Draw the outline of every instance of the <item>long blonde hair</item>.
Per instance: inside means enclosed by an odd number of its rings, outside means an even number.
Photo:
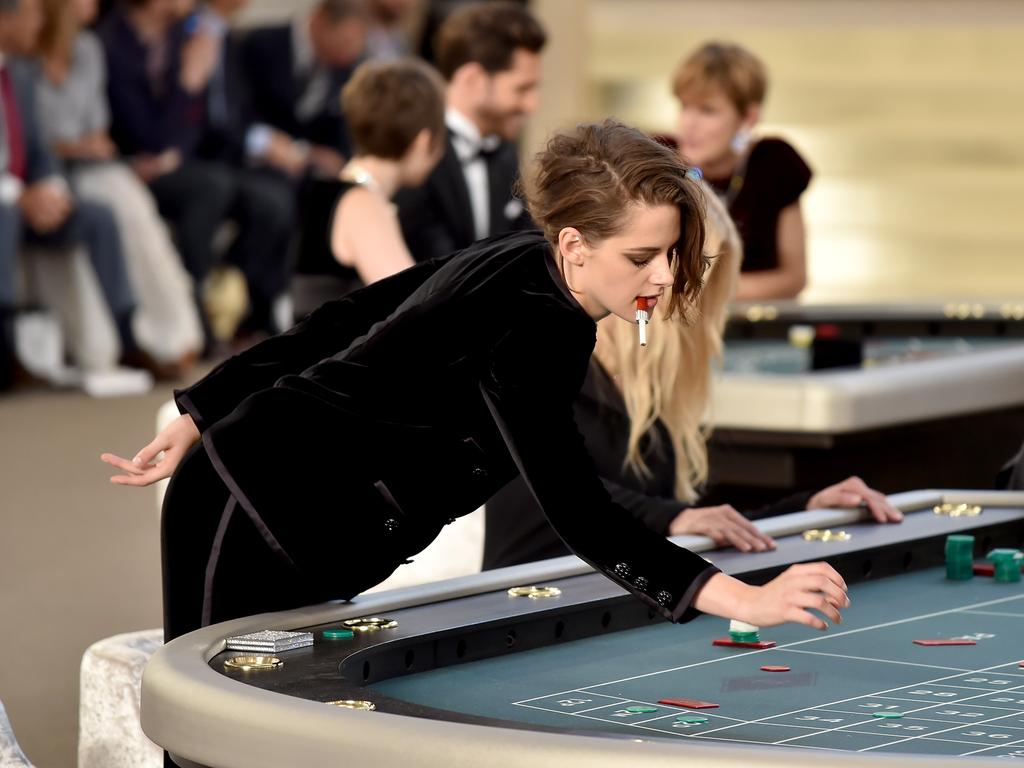
[[[725,208],[710,188],[703,184],[706,212],[705,254],[711,261],[704,278],[704,287],[696,298],[691,311],[676,318],[654,315],[646,348],[639,347],[635,326],[614,316],[607,317],[598,323],[598,338],[594,354],[597,360],[618,382],[630,420],[630,431],[624,468],[644,477],[651,475],[641,453],[642,438],[650,432],[658,418],[663,422],[670,437],[676,464],[675,497],[692,503],[708,476],[707,439],[711,427],[703,422],[710,395],[712,361],[721,358],[723,333],[728,302],[735,291],[742,254],[739,236]]]

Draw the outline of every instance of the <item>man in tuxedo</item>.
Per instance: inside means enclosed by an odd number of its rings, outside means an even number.
[[[442,160],[422,188],[402,190],[396,198],[404,238],[415,259],[422,260],[463,248],[478,239],[532,225],[514,189],[519,175],[518,151],[514,143],[520,136],[527,117],[537,110],[540,80],[540,55],[547,38],[539,22],[520,3],[492,2],[467,6],[454,12],[439,28],[435,47],[437,67],[447,81],[447,147]]]

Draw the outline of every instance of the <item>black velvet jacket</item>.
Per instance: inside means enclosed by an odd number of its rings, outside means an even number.
[[[691,617],[693,596],[718,569],[645,527],[608,497],[573,419],[573,402],[581,387],[596,338],[596,325],[568,292],[540,232],[496,236],[453,255],[428,261],[320,308],[296,328],[225,362],[197,384],[175,394],[180,409],[192,415],[218,473],[243,507],[286,556],[300,560],[320,551],[318,516],[344,515],[349,534],[336,543],[337,564],[343,564],[346,550],[378,553],[384,575],[431,541],[446,522],[472,511],[520,472],[554,528],[575,553],[673,622]],[[381,580],[380,573],[349,574],[338,597],[352,596]]]
[[[630,426],[630,417],[623,397],[615,383],[596,359],[592,359],[582,388],[575,401],[575,419],[606,490],[614,500],[656,534],[667,536],[672,522],[685,508],[695,506],[706,507],[730,503],[728,498],[704,492],[695,505],[675,499],[676,459],[669,432],[661,420],[656,420],[649,433],[642,439],[640,448],[650,474],[642,477],[625,466]],[[484,570],[566,555],[566,547],[553,530],[520,478],[515,478],[487,501],[483,564]],[[750,519],[756,519],[805,509],[812,493],[799,492],[757,509],[742,511]]]

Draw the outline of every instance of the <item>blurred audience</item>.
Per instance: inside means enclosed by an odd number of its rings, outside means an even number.
[[[523,5],[507,2],[489,2],[462,7],[445,20],[437,35],[435,48],[437,67],[447,81],[446,148],[439,165],[421,188],[404,190],[396,197],[404,238],[414,258],[422,260],[463,248],[476,240],[511,230],[533,226],[514,190],[520,172],[516,144],[528,116],[534,113],[539,103],[540,55],[547,39],[542,27]]]
[[[337,176],[350,152],[348,134],[338,95],[355,65],[365,54],[368,13],[367,0],[320,0],[310,12],[297,15],[290,24],[255,29],[246,36],[242,51],[242,64],[247,82],[251,84],[251,105],[253,118],[258,130],[249,138],[257,148],[275,141],[289,145],[312,172],[331,177]]]
[[[337,176],[351,152],[350,138],[338,94],[359,60],[364,57],[369,13],[367,0],[319,0],[310,11],[295,15],[290,23],[251,30],[245,37],[241,53],[241,69],[249,86],[252,126],[246,135],[249,155],[262,155],[290,168],[298,203],[300,229],[297,268],[299,272],[316,274],[335,270],[326,235],[327,223],[335,202]]]
[[[767,89],[767,75],[764,65],[755,55],[735,44],[711,42],[701,47],[682,62],[674,76],[673,90],[680,103],[678,145],[684,160],[698,167],[728,208],[743,241],[744,255],[737,299],[791,298],[797,296],[806,285],[805,230],[800,198],[811,180],[811,169],[795,149],[780,137],[756,137],[753,132],[759,120]]]
[[[369,0],[369,20],[366,44],[366,56],[371,59],[391,59],[410,55],[413,49],[412,40],[421,29],[426,9],[426,3],[422,0]]]
[[[343,106],[352,134],[356,154],[342,170],[338,200],[331,225],[331,248],[338,262],[355,272],[360,283],[368,284],[411,266],[413,261],[403,240],[391,197],[403,186],[414,187],[422,184],[441,157],[445,141],[444,104],[444,83],[435,70],[427,64],[411,59],[395,59],[379,62],[367,62],[359,67],[343,91]],[[391,115],[390,119],[382,120],[380,115]]]
[[[45,142],[37,119],[36,88],[39,74],[35,64],[20,58],[33,54],[43,22],[39,0],[0,0],[0,189],[0,311],[6,348],[13,349],[11,337],[15,302],[15,277],[19,247],[25,244],[58,250],[82,245],[88,255],[120,337],[125,362],[136,367],[149,367],[154,361],[138,346],[133,329],[136,301],[127,272],[116,220],[109,208],[97,202],[76,199],[59,170],[58,162]]]
[[[99,33],[107,55],[109,97],[112,116],[111,133],[122,154],[130,158],[135,172],[152,190],[162,215],[171,223],[184,264],[195,281],[196,305],[202,314],[201,286],[215,263],[214,238],[224,221],[232,220],[239,229],[225,260],[240,267],[246,278],[251,307],[241,333],[271,334],[281,330],[274,314],[274,304],[286,291],[290,269],[288,254],[292,209],[274,190],[225,163],[201,158],[198,151],[207,127],[207,109],[211,81],[221,67],[223,34],[199,16],[186,15],[191,9],[188,0],[125,0],[100,24]],[[213,339],[204,318],[208,350]]]
[[[41,133],[56,155],[62,159],[77,199],[103,204],[115,214],[131,280],[140,302],[134,326],[141,341],[159,363],[158,373],[167,378],[184,376],[200,352],[203,342],[199,318],[191,299],[192,285],[149,191],[126,166],[117,161],[117,149],[110,137],[104,52],[97,38],[84,28],[96,17],[97,0],[43,0],[44,22],[38,50],[43,73],[37,84]]]

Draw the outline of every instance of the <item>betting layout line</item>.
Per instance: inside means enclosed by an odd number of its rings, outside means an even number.
[[[687,738],[701,738],[703,734],[691,734],[680,732],[676,733],[653,728],[636,723],[631,725],[631,727],[637,728],[664,736],[674,735]],[[765,742],[746,739],[720,739],[723,741],[756,744],[764,747]],[[831,751],[849,751],[845,750],[823,747],[816,747],[804,745],[793,745],[805,749],[825,749]],[[586,719],[588,719],[608,724],[607,720],[589,715],[584,714],[578,716]],[[539,709],[536,706],[530,708]],[[529,707],[532,705],[522,705]],[[573,713],[564,713],[567,714],[575,714]]]
[[[594,710],[587,710],[572,712],[559,711],[531,705],[520,705],[539,711],[564,715],[575,715],[606,724],[636,728],[654,732],[664,736],[678,736],[688,738],[704,738],[706,732],[667,731],[659,728],[645,727],[649,723],[680,716],[680,714],[665,715],[641,721],[611,720],[587,714]],[[919,738],[925,741],[934,741],[978,748],[968,752],[964,752],[957,756],[965,756],[1003,747],[1014,746],[1024,741],[1024,734],[1018,739],[987,746],[974,742],[945,738],[936,738],[929,734],[922,734]],[[802,726],[784,723],[768,723],[773,727],[787,728],[814,731],[794,738],[806,738],[833,730],[812,726]],[[715,735],[708,740],[730,743],[742,743],[764,745],[773,745],[781,743],[749,739],[738,739]],[[787,743],[785,747],[795,747],[809,749],[822,749],[832,751],[851,751],[843,748],[834,748]],[[862,731],[850,727],[844,731],[864,735],[882,737],[878,732]],[[703,713],[701,715],[716,718],[733,719],[711,713]],[[958,723],[956,727],[973,727],[975,723]],[[908,718],[925,720],[929,722],[950,722],[929,720],[925,718]],[[1003,726],[1012,730],[1024,730],[1013,726]],[[632,699],[623,699],[623,701],[635,701]],[[861,714],[840,711],[847,714]],[[751,721],[741,721],[745,724]]]
[[[979,752],[1011,746],[1024,742],[1024,728],[1016,726],[1001,726],[1012,731],[1021,731],[1021,738],[986,746],[974,742],[948,738],[938,738],[934,735],[959,728],[970,728],[1009,716],[1002,714],[986,720],[963,722],[917,717],[905,718],[909,720],[920,720],[926,722],[939,722],[953,724],[952,728],[922,734],[918,736],[898,739],[870,749],[915,739],[957,744],[978,749],[962,753],[958,756],[972,755]],[[585,710],[569,711],[551,709],[522,703],[523,707],[554,714],[580,716],[594,721],[617,726],[637,727],[664,735],[672,735],[693,738],[704,738],[710,731],[691,733],[680,731],[668,731],[658,728],[644,727],[648,724],[693,713],[684,710],[644,720],[616,720],[587,714],[603,708],[616,706],[612,703]],[[788,743],[793,739],[801,739],[832,731],[840,731],[878,737],[886,736],[876,731],[859,730],[855,727],[877,721],[863,720],[859,722],[833,728],[822,728],[818,726],[806,726],[787,723],[764,723],[772,727],[797,729],[814,732],[793,737],[789,740],[771,742],[748,739],[735,739],[724,736],[713,736],[707,738],[718,741],[819,749],[827,749],[833,751],[847,751],[851,750]],[[700,712],[701,716],[717,719],[733,720],[740,725],[750,724],[758,721],[743,720],[709,712]],[[938,706],[949,706],[950,701],[905,711],[911,714]],[[824,712],[859,715],[864,714],[843,710],[817,710]],[[636,699],[620,698],[620,703],[635,702],[642,704],[649,703]]]
[[[762,722],[774,718],[787,716],[789,715],[816,709],[824,709],[836,704],[844,703],[861,699],[883,696],[883,694],[901,690],[909,687],[940,683],[940,681],[949,679],[957,676],[962,673],[921,681],[906,685],[897,686],[892,688],[865,694],[860,694],[842,699],[836,700],[830,702],[820,703],[790,711],[766,716],[749,722]],[[1007,664],[1005,662],[988,668],[977,670],[979,672],[988,671],[992,669],[996,669]],[[932,706],[939,706],[951,703],[949,702],[940,702]],[[998,692],[989,691],[985,691],[983,695],[989,695]],[[724,730],[732,726],[727,726],[725,728],[715,730]],[[967,699],[959,699],[962,701]]]
[[[919,686],[939,683],[942,680],[947,680],[956,675],[920,682],[912,684],[909,686],[905,685],[895,689],[891,689],[849,698],[836,703],[841,703],[876,696],[880,696],[885,693],[913,686]],[[943,729],[927,734],[931,736],[965,727],[974,727],[981,724],[1007,717],[1007,715],[998,715],[990,718],[969,723],[957,724],[947,729]],[[869,751],[883,747],[912,740],[921,738],[923,735],[893,739],[893,741],[856,751]],[[946,706],[955,702],[937,702],[937,703],[911,709],[907,709],[906,712],[915,713],[927,710],[935,707]],[[1001,692],[997,691],[986,690],[976,695],[957,699],[956,703],[961,703],[970,701],[975,699]],[[870,718],[862,723],[850,724],[827,729],[827,732],[845,730],[871,721]],[[1005,664],[1002,664],[977,671],[987,671],[991,669],[995,669]],[[781,740],[772,744],[785,744],[791,739]],[[796,711],[806,711],[806,709],[824,708],[829,705],[821,705],[823,706],[808,708]],[[1015,690],[1024,686],[1016,686],[1009,690]],[[977,689],[966,689],[969,690],[979,690]],[[949,687],[958,687],[956,686],[946,686]]]
[[[938,669],[961,672],[962,673],[970,673],[976,671],[968,668],[959,668],[911,662],[855,656],[851,656],[846,654],[838,654],[816,651],[812,651],[782,647],[771,649],[786,652],[831,657],[864,661],[875,663],[885,663],[902,665],[923,667],[931,669]]]
[[[786,650],[796,646],[823,641],[912,622],[965,611],[970,609],[1009,602],[1024,599],[1024,595],[1014,595],[944,610],[881,623],[837,633],[819,636],[789,643],[769,649],[752,650],[741,656],[724,656],[684,665],[594,684],[564,691],[550,693],[511,703],[516,704],[524,703],[551,696],[563,695],[575,691],[589,691],[590,689],[612,685],[683,670],[742,658],[746,658],[771,651]]]
[[[931,717],[921,717],[915,716],[907,719],[920,720],[928,722],[956,723],[966,726],[972,725],[971,721],[962,721]],[[1021,710],[1017,710],[1008,708],[992,707],[985,705],[972,705],[978,709],[983,709],[1004,710],[1003,717],[1008,717],[1010,713],[1024,714]],[[818,711],[840,714],[863,715],[866,713],[834,708],[824,709]],[[1024,726],[1003,726],[1017,730],[1024,730]],[[877,697],[877,698],[889,700],[898,700],[891,697]],[[957,702],[951,702],[946,706],[952,706]],[[898,699],[902,701],[912,701],[912,700]],[[914,700],[914,703],[922,703]],[[977,713],[982,716],[984,713]]]
[[[1016,613],[973,610],[963,610],[960,612],[967,614],[987,615],[1005,617],[1024,619],[1024,614]]]
[[[976,727],[990,722],[1008,717],[1007,715],[1001,715],[965,725],[960,725],[949,728],[936,731],[929,735],[933,737],[940,734],[966,727]],[[857,751],[871,751],[882,746],[890,746],[894,744],[900,744],[921,738],[919,736],[912,736],[899,739],[889,743],[875,747],[871,747]],[[981,698],[982,694],[979,695],[958,699],[958,703],[973,700],[971,699]],[[1024,685],[1008,689],[1008,691],[1018,690],[1024,687]],[[991,695],[990,691],[983,695]],[[1016,741],[1024,741],[1024,737],[1022,739]]]
[[[652,722],[669,717],[678,717],[686,715],[698,714],[739,723],[747,723],[743,719],[731,717],[717,713],[698,711],[690,709],[680,708],[663,715],[645,720],[629,721],[620,719],[616,720],[605,720],[605,722],[616,724],[624,724],[628,725]],[[556,709],[518,702],[514,702],[513,705],[544,711],[556,714],[569,715],[591,712],[615,705],[616,704],[605,704],[583,710],[570,711],[562,709]],[[641,699],[620,697],[612,697],[606,696],[606,698],[615,698],[620,706],[629,702],[665,709],[669,709],[668,705],[651,703]]]

